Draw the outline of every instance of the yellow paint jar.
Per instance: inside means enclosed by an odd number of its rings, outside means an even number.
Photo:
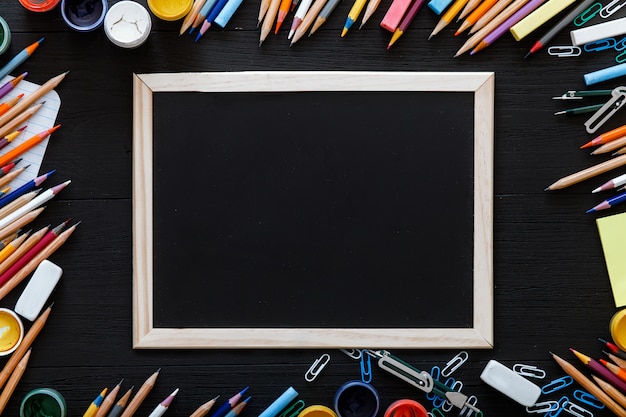
[[[191,9],[193,0],[148,0],[148,6],[154,15],[162,20],[173,21],[183,18]]]
[[[10,310],[5,308],[0,308],[0,356],[5,356],[15,351],[23,339],[24,331],[23,323],[17,314]]]
[[[622,350],[626,351],[626,309],[623,309],[614,314],[610,322],[610,330],[611,336],[615,344]]]

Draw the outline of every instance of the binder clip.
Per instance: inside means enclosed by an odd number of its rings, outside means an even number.
[[[593,133],[595,132],[626,103],[626,87],[621,86],[612,90],[611,95],[611,99],[608,101],[587,120],[584,124],[588,133]]]

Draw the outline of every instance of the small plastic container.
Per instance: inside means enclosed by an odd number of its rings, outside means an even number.
[[[610,332],[614,343],[622,350],[626,351],[626,309],[622,309],[614,314],[610,322]]]
[[[331,409],[323,405],[312,405],[303,409],[298,415],[298,417],[337,417],[336,413]]]
[[[105,33],[111,42],[118,46],[125,48],[136,48],[143,44],[148,38],[151,30],[152,24],[150,15],[146,8],[134,1],[124,0],[112,5],[106,14],[104,21],[104,29]]]
[[[11,34],[9,26],[5,20],[0,16],[0,55],[7,51],[10,45],[11,41]]]
[[[56,390],[49,388],[38,388],[28,393],[23,399],[20,408],[20,417],[36,417],[44,415],[51,417],[66,417],[66,403],[64,397]]]
[[[98,28],[102,25],[108,9],[108,4],[107,0],[61,0],[61,10],[62,18],[69,27],[79,32],[87,32],[92,31]]]
[[[55,8],[60,2],[60,0],[19,0],[20,4],[25,8],[33,12],[47,12]]]
[[[394,402],[389,406],[385,412],[384,417],[428,417],[428,413],[424,406],[416,401],[409,399],[403,399]]]
[[[148,0],[147,3],[152,13],[159,19],[167,21],[176,21],[186,16],[192,8],[193,0]]]
[[[342,385],[336,392],[334,400],[334,408],[338,417],[376,417],[380,406],[380,397],[375,388],[371,385],[357,380],[349,381]]]

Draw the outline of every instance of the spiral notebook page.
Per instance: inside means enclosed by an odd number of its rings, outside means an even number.
[[[53,90],[45,95],[33,105],[41,102],[45,102],[42,108],[20,126],[19,127],[28,126],[18,137],[0,151],[0,156],[27,140],[33,136],[54,126],[61,104],[59,95]],[[12,191],[41,174],[40,169],[48,143],[55,133],[28,151],[21,155],[22,160],[15,168],[30,166],[9,184]],[[25,98],[41,86],[23,79],[15,88],[0,100],[0,102],[5,102],[23,93]],[[2,85],[15,77],[7,76],[0,83]],[[56,184],[56,182],[42,186],[44,189]]]

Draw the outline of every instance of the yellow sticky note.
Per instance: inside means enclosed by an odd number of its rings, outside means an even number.
[[[623,213],[601,218],[596,220],[604,253],[605,260],[616,306],[621,307],[626,305],[626,213]]]

